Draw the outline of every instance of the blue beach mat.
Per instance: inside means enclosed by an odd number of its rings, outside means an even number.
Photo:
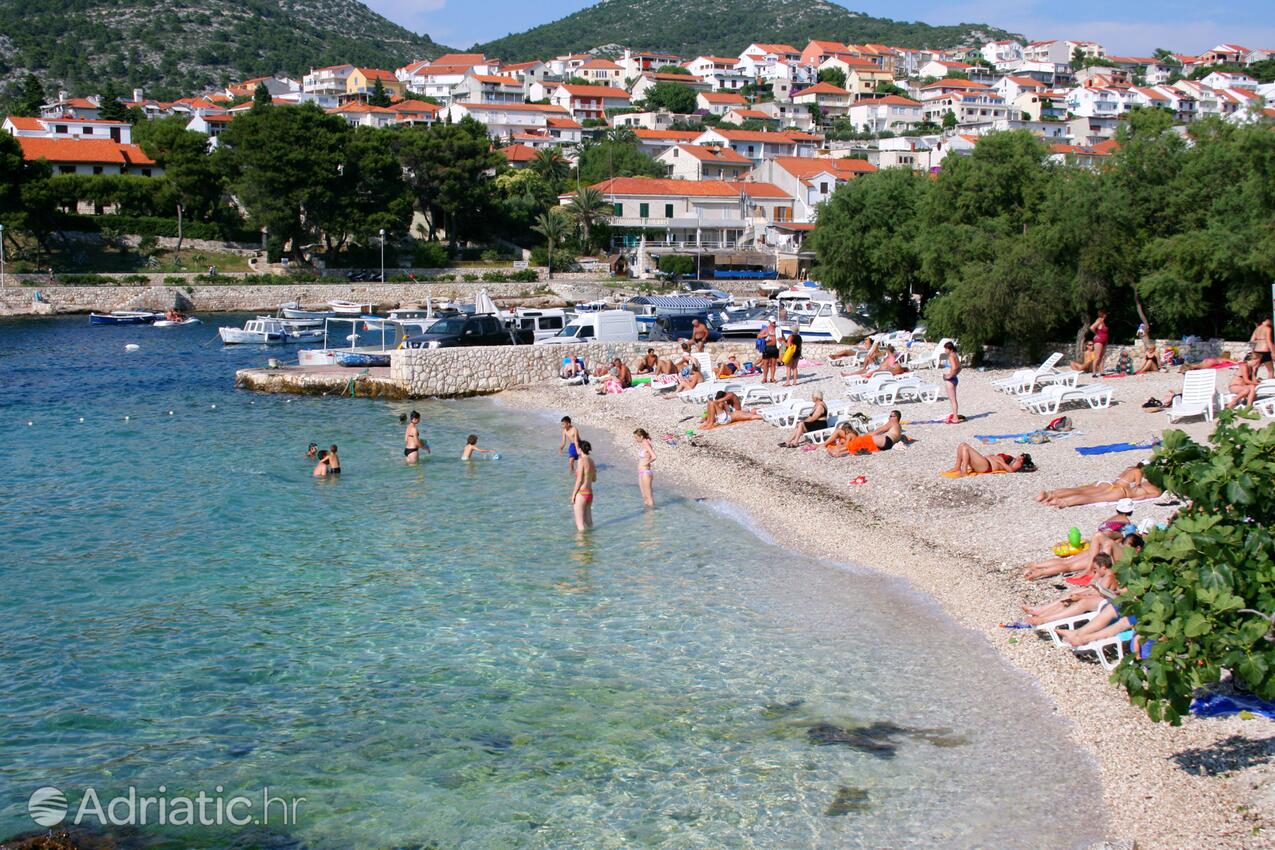
[[[1013,440],[1019,443],[1029,443],[1032,436],[1038,433],[1042,433],[1051,441],[1081,436],[1082,432],[1072,431],[1054,431],[1046,429],[1039,429],[1035,431],[1011,434],[993,435],[976,435],[975,438],[984,443],[994,443],[1001,440]]]
[[[1261,715],[1270,719],[1275,719],[1275,704],[1250,695],[1234,694],[1228,695],[1213,693],[1208,693],[1192,701],[1191,712],[1201,717],[1210,717],[1230,715],[1246,711],[1255,714]]]
[[[1155,449],[1160,443],[1159,439],[1143,444],[1136,444],[1127,442],[1104,445],[1084,447],[1077,447],[1076,451],[1083,455],[1098,455],[1119,452]]]

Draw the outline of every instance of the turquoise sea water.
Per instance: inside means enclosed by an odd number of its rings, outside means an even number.
[[[211,341],[215,324],[185,328],[93,328],[81,317],[0,324],[0,464],[8,483],[0,491],[0,837],[34,828],[26,800],[38,786],[60,787],[74,806],[89,786],[100,796],[195,792],[303,797],[296,824],[147,829],[126,839],[164,848],[739,848],[1082,847],[1102,834],[1096,769],[1071,743],[1047,702],[975,635],[957,628],[901,585],[862,570],[815,562],[753,537],[725,505],[698,504],[657,489],[658,510],[641,509],[631,449],[598,443],[597,530],[581,541],[573,531],[555,418],[505,410],[498,401],[396,403],[251,395],[232,389],[233,369],[263,362],[265,350],[225,350]],[[436,455],[412,469],[402,464],[400,413],[416,406]],[[338,443],[345,472],[338,481],[314,480],[303,454],[309,440]],[[503,457],[465,465],[457,457],[470,431]]]

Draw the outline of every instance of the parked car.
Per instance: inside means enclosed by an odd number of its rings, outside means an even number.
[[[556,335],[535,341],[537,345],[578,343],[581,342],[637,342],[639,338],[637,318],[633,313],[627,310],[604,310],[582,314],[573,320]]]
[[[648,333],[647,341],[667,341],[690,340],[693,332],[693,321],[697,320],[706,325],[709,333],[708,342],[714,342],[720,340],[722,336],[721,332],[709,321],[706,313],[696,315],[665,315],[657,316]]]
[[[411,348],[435,348],[522,344],[531,344],[534,340],[534,331],[507,328],[500,319],[492,315],[482,315],[474,316],[458,315],[441,319],[430,326],[428,332],[407,338],[404,345]]]

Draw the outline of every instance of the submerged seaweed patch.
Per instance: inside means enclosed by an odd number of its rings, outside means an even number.
[[[825,816],[834,817],[860,813],[870,810],[871,806],[868,792],[862,788],[844,787],[839,788],[833,800],[825,811]]]
[[[967,743],[967,739],[947,728],[928,729],[905,727],[886,721],[878,721],[865,726],[853,727],[843,727],[824,722],[814,724],[807,729],[807,738],[817,746],[842,745],[868,753],[878,758],[887,759],[893,758],[898,751],[897,738],[915,738],[939,747],[956,747]]]

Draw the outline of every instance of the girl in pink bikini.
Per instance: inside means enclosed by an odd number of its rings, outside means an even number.
[[[572,506],[578,531],[583,532],[592,528],[593,524],[591,511],[594,494],[593,485],[597,478],[596,465],[590,455],[592,445],[584,439],[577,442],[579,456],[576,467],[576,478],[570,501]]]
[[[652,466],[655,460],[655,455],[649,434],[644,428],[637,428],[634,432],[635,441],[639,447],[638,456],[638,478],[639,488],[645,505],[649,508],[654,508],[653,491],[653,471]]]

